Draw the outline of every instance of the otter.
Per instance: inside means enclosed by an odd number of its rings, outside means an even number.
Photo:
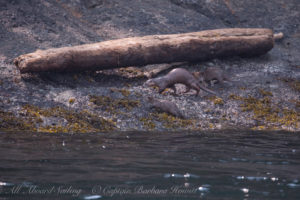
[[[152,97],[148,97],[148,100],[151,105],[151,107],[155,108],[163,112],[169,113],[170,114],[176,117],[184,119],[186,118],[181,112],[178,108],[176,104],[170,101],[166,100],[162,100],[156,99]]]
[[[205,71],[201,72],[194,72],[193,74],[195,78],[200,82],[198,83],[205,84],[205,82],[207,82],[211,84],[211,86],[213,86],[213,82],[216,81],[220,83],[220,84],[224,84],[224,81],[231,81],[227,75],[223,72],[223,70],[217,67],[208,67]]]
[[[190,72],[183,68],[176,68],[172,70],[169,73],[162,77],[154,78],[147,80],[145,84],[149,86],[158,86],[159,88],[159,93],[162,93],[166,88],[170,88],[173,89],[175,94],[176,94],[176,89],[175,84],[179,83],[184,84],[187,88],[185,92],[185,93],[189,92],[191,88],[197,91],[196,96],[198,96],[200,89],[200,88],[205,91],[212,94],[216,95],[217,94],[213,91],[206,88],[198,82],[198,81]]]

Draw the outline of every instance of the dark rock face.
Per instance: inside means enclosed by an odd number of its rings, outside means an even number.
[[[130,0],[126,1],[114,0],[107,1],[99,0],[31,0],[27,1],[17,0],[1,0],[0,5],[0,125],[0,130],[13,128],[7,123],[13,119],[18,122],[19,128],[26,129],[26,123],[30,123],[41,130],[61,131],[65,129],[42,121],[46,119],[61,119],[63,122],[54,122],[69,127],[69,131],[83,130],[81,122],[72,122],[72,117],[66,118],[66,114],[49,113],[45,117],[45,109],[54,111],[53,107],[60,107],[73,113],[80,113],[84,110],[88,111],[87,118],[104,118],[117,129],[124,130],[132,129],[143,130],[148,128],[160,130],[167,128],[158,116],[147,109],[147,96],[152,96],[176,102],[191,121],[176,122],[183,125],[177,128],[203,129],[230,128],[242,127],[260,129],[275,129],[300,130],[300,99],[300,5],[298,0],[270,0],[174,0],[164,1],[158,0],[144,1]],[[216,59],[211,61],[190,64],[185,66],[189,71],[201,71],[210,66],[218,66],[233,78],[234,86],[220,86],[216,84],[212,89],[219,92],[224,100],[203,93],[198,97],[193,97],[189,94],[174,96],[169,92],[158,94],[153,90],[143,86],[145,78],[129,78],[95,72],[88,72],[73,74],[61,74],[50,73],[21,75],[11,61],[21,54],[33,52],[37,49],[44,49],[90,43],[112,39],[143,35],[180,33],[230,27],[270,28],[277,32],[284,32],[284,37],[269,53],[261,57],[245,58]],[[91,100],[90,95],[104,96],[113,99],[119,99],[116,104],[111,104],[104,106],[95,105]],[[87,130],[101,130],[100,126],[95,127],[88,120],[83,123]],[[139,102],[139,106],[127,107],[132,101]],[[176,85],[178,91],[184,91],[184,86]],[[35,111],[29,110],[27,104],[35,106]],[[34,121],[28,122],[29,117],[35,117]],[[49,127],[43,127],[46,123]],[[16,130],[18,125],[14,124]],[[40,112],[37,107],[41,108]]]

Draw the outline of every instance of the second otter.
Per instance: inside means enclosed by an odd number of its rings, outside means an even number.
[[[169,113],[170,114],[176,117],[184,119],[186,118],[181,112],[178,108],[176,104],[170,101],[166,100],[160,100],[152,97],[148,97],[148,100],[151,105],[151,107],[155,108],[163,112]]]
[[[213,81],[216,81],[220,83],[220,84],[224,84],[224,81],[231,81],[227,75],[225,74],[223,70],[217,67],[210,67],[205,70],[206,71],[200,72],[194,72],[193,74],[199,82],[204,84],[204,82],[210,83],[211,85],[212,87],[213,85]]]
[[[167,88],[172,88],[176,94],[176,91],[175,84],[179,83],[184,84],[187,88],[185,92],[188,92],[191,88],[197,91],[196,96],[199,94],[200,89],[202,89],[207,92],[215,95],[217,94],[213,91],[208,89],[201,85],[195,77],[190,72],[183,68],[176,68],[172,70],[167,74],[165,76],[151,79],[148,80],[145,84],[149,86],[158,86],[159,88],[159,93],[161,93]]]

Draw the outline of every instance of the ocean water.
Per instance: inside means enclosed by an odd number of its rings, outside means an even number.
[[[31,133],[0,133],[0,199],[126,199],[228,199],[300,199],[300,133],[279,132],[243,131],[233,131],[205,132],[166,132],[162,133],[148,132],[126,132],[83,134],[53,134]]]

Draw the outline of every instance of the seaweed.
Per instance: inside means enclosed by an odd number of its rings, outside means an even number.
[[[138,100],[132,100],[124,98],[116,99],[106,96],[102,96],[90,95],[90,102],[94,103],[94,104],[103,108],[108,112],[115,112],[117,109],[124,108],[128,111],[132,110],[135,107],[139,107],[140,105],[140,101]]]
[[[105,119],[89,112],[84,110],[79,111],[69,110],[65,109],[61,107],[41,108],[37,106],[27,104],[23,106],[21,112],[18,114],[21,116],[17,116],[10,112],[0,111],[1,123],[0,130],[11,131],[22,131],[39,132],[62,133],[81,133],[94,132],[109,131],[114,129],[115,123],[110,120]],[[42,124],[44,118],[56,118],[66,120],[66,124],[62,123],[47,125]]]
[[[273,103],[271,97],[272,94],[268,92],[263,92],[263,97],[257,98],[250,96],[246,97],[242,97],[231,95],[231,99],[239,100],[243,102],[240,106],[242,112],[253,112],[252,119],[257,121],[261,123],[260,125],[253,127],[253,129],[264,130],[268,129],[269,130],[275,130],[282,129],[284,126],[290,128],[298,128],[300,123],[300,113],[294,110],[286,108],[282,108],[280,104]]]
[[[278,79],[286,83],[292,88],[297,91],[300,92],[300,81],[296,79],[290,78],[280,78],[282,79]]]

